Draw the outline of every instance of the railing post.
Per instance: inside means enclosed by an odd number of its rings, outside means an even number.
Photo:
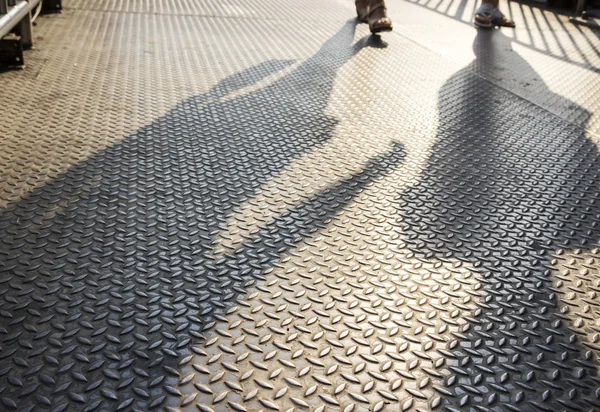
[[[46,14],[61,13],[62,9],[62,0],[44,0],[42,3],[42,14]]]
[[[23,49],[29,49],[33,46],[33,41],[32,26],[31,17],[32,15],[30,10],[22,19],[18,24],[16,28],[16,32],[18,33],[21,38],[22,44]]]
[[[0,15],[7,14],[8,10],[8,0],[0,0]]]

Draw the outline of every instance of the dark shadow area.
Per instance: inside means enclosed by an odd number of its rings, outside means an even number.
[[[385,41],[383,39],[380,35],[374,34],[367,38],[367,44],[371,47],[384,49],[388,47],[388,43]]]
[[[420,259],[431,261],[458,261],[467,263],[483,286],[473,294],[476,308],[465,320],[467,326],[447,340],[458,339],[458,346],[449,346],[444,354],[448,365],[444,373],[446,407],[455,411],[515,410],[520,411],[596,410],[600,408],[598,366],[599,348],[587,338],[600,330],[596,324],[599,300],[593,298],[573,300],[563,299],[574,291],[582,296],[594,291],[598,274],[581,272],[572,250],[595,248],[600,238],[600,158],[596,145],[587,138],[583,130],[473,74],[473,65],[498,65],[504,51],[498,44],[510,47],[510,40],[499,31],[480,31],[473,45],[478,59],[450,78],[439,92],[439,131],[427,166],[419,183],[403,194],[400,204],[406,245]],[[585,305],[592,306],[587,319],[581,317]],[[563,287],[554,277],[559,271]],[[522,60],[519,70],[529,66]],[[536,73],[519,73],[526,77]],[[540,82],[535,87],[546,87]]]
[[[517,30],[525,30],[541,37],[543,48],[539,46],[537,42],[529,42],[513,39],[514,43],[528,48],[556,59],[596,73],[600,72],[600,68],[588,59],[588,53],[600,54],[597,44],[591,44],[585,35],[580,37],[588,43],[589,48],[582,50],[581,45],[574,37],[572,33],[582,34],[584,28],[573,24],[564,18],[573,15],[574,10],[548,8],[543,4],[533,1],[524,1],[517,1],[521,16],[533,16],[530,18],[526,18],[523,24],[517,19]],[[432,2],[422,3],[417,0],[408,0],[410,3],[468,25],[472,25],[471,21],[467,22],[462,19],[466,12],[470,19],[475,11],[466,9],[467,4],[466,0],[452,0],[449,4],[445,2]],[[583,62],[577,61],[567,55],[565,48],[573,48]],[[501,5],[501,10],[510,18],[516,18],[508,10],[504,10]],[[600,40],[600,31],[591,30],[597,40]],[[564,33],[566,38],[558,37],[557,33]],[[552,17],[551,22],[548,18],[549,13]],[[541,20],[537,19],[541,13]],[[545,26],[552,27],[546,30]]]
[[[368,183],[398,166],[404,154],[399,146],[370,162],[365,169],[266,222],[260,231],[229,255],[215,256],[214,247],[229,215],[264,184],[303,153],[331,138],[337,120],[324,114],[338,69],[369,42],[365,39],[353,45],[355,22],[348,23],[313,56],[264,88],[227,99],[230,94],[289,67],[290,61],[268,61],[223,80],[206,94],[183,101],[162,117],[117,144],[89,158],[7,208],[0,216],[0,395],[4,409],[33,410],[115,410],[133,407],[144,410],[163,405],[168,394],[164,384],[168,376],[177,376],[182,353],[202,336],[248,288],[263,278],[263,272],[295,244],[321,228],[346,205],[340,198],[350,201]]]

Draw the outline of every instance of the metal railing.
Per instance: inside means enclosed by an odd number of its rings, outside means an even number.
[[[4,37],[7,34],[19,23],[30,14],[31,9],[37,5],[40,0],[25,1],[23,0],[19,1],[11,0],[0,0],[0,4],[5,3],[0,8],[0,38]],[[6,11],[2,14],[2,8],[6,6]]]
[[[41,0],[0,0],[0,61],[12,65],[23,66],[23,49],[27,49],[31,47],[33,42],[32,27],[32,10],[40,5]]]

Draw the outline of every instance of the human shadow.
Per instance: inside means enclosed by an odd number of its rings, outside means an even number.
[[[163,405],[170,392],[164,385],[166,378],[178,374],[177,366],[186,350],[212,328],[215,318],[221,317],[287,250],[319,229],[370,182],[398,165],[404,154],[399,146],[368,163],[365,169],[271,218],[232,253],[214,254],[218,233],[226,228],[226,219],[263,184],[304,153],[331,138],[337,121],[325,113],[338,69],[369,42],[354,42],[355,22],[349,22],[311,57],[294,68],[291,61],[268,61],[227,78],[206,93],[181,102],[162,117],[114,145],[86,159],[1,212],[0,221],[0,391],[4,409],[117,410],[132,407],[145,410]],[[251,87],[277,73],[280,77],[256,91]]]
[[[473,74],[474,65],[497,67],[511,49],[509,40],[499,31],[479,31],[473,47],[478,59],[448,79],[439,92],[439,125],[437,138],[419,183],[404,192],[399,205],[406,245],[421,261],[464,263],[482,287],[470,290],[459,282],[439,296],[445,298],[447,313],[459,309],[460,329],[439,338],[440,352],[445,359],[443,367],[432,358],[429,371],[442,381],[437,391],[443,395],[446,408],[453,411],[478,410],[592,410],[600,407],[597,391],[600,386],[597,369],[600,350],[592,336],[600,330],[596,324],[599,304],[594,291],[599,275],[596,266],[584,263],[585,251],[592,250],[600,239],[600,159],[596,144],[587,137],[584,129],[572,125],[531,103]],[[520,61],[518,77],[523,78],[538,77],[526,61]],[[462,302],[465,298],[474,304],[470,308]],[[503,76],[513,75],[508,67]],[[540,80],[535,87],[546,87]]]

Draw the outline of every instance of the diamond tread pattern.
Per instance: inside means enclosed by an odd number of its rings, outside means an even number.
[[[2,106],[16,99],[31,108],[30,119],[40,126],[22,125],[15,109],[0,126],[9,138],[2,142],[0,192],[6,205],[0,214],[0,398],[5,410],[230,410],[397,411],[419,410],[528,411],[600,409],[600,326],[596,320],[600,307],[600,142],[580,127],[473,73],[490,62],[485,55],[463,68],[403,37],[389,34],[382,43],[368,37],[366,28],[347,21],[347,10],[329,5],[336,17],[327,29],[292,21],[268,21],[257,28],[252,20],[78,10],[40,20],[40,31],[47,40],[28,56],[31,68],[0,77],[9,92],[0,96]],[[518,66],[525,78],[534,70],[523,60]],[[90,47],[79,41],[88,32]]]

